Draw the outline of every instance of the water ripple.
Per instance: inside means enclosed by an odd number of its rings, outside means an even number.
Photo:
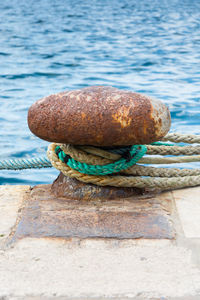
[[[134,90],[162,100],[170,107],[172,118],[172,131],[179,131],[183,133],[200,133],[200,89],[199,85],[200,77],[199,65],[200,55],[200,24],[199,20],[200,2],[192,0],[147,1],[125,0],[98,1],[80,0],[72,1],[68,0],[64,1],[54,0],[50,6],[48,1],[6,1],[0,1],[0,17],[1,21],[0,36],[0,102],[1,106],[0,115],[0,158],[30,156],[37,155],[44,152],[48,143],[40,140],[32,135],[28,128],[26,119],[29,106],[36,100],[44,96],[64,90],[80,88],[96,84],[112,85],[122,89]],[[57,170],[28,170],[24,172],[11,172],[3,171],[0,178],[0,184],[10,183],[15,184],[34,184],[51,182],[56,175]],[[195,168],[195,163],[189,165]]]

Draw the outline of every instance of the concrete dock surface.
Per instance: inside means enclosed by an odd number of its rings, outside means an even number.
[[[73,299],[122,299],[158,299],[163,300],[170,299],[200,299],[200,187],[190,188],[157,194],[146,197],[142,196],[137,199],[131,197],[126,199],[94,202],[90,201],[69,201],[62,199],[51,199],[47,197],[48,186],[39,186],[33,189],[29,186],[6,186],[0,186],[0,299],[4,300]]]

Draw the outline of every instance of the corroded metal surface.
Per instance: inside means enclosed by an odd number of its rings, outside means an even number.
[[[115,199],[110,200],[106,199],[102,200],[98,199],[92,200],[85,200],[69,199],[62,197],[56,197],[52,194],[51,185],[42,185],[34,187],[26,201],[24,208],[21,211],[21,215],[17,224],[13,238],[14,240],[19,238],[28,237],[33,237],[70,238],[74,237],[85,238],[117,238],[121,239],[130,238],[155,238],[159,239],[164,238],[170,239],[174,238],[174,231],[171,216],[171,198],[168,193],[155,196],[136,195],[129,198]]]
[[[144,189],[134,188],[121,188],[105,186],[106,187],[101,187],[96,185],[83,183],[75,179],[67,177],[61,173],[58,177],[53,183],[51,189],[52,193],[57,197],[65,197],[66,199],[87,200],[96,200],[100,199],[104,200],[105,199],[109,200],[114,199],[127,198],[133,196],[141,195],[144,193]]]
[[[170,114],[166,106],[160,100],[153,100],[146,96],[128,91],[124,91],[111,87],[95,86],[78,90],[64,92],[46,97],[33,104],[29,110],[28,117],[28,122],[30,130],[36,135],[41,138],[48,141],[78,145],[111,146],[150,143],[159,139],[166,135],[170,128]]]

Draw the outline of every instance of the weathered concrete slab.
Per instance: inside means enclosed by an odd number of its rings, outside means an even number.
[[[199,300],[199,296],[188,296],[190,295],[183,297],[160,297],[153,297],[149,298],[141,296],[131,297],[123,297],[117,296],[113,298],[109,298],[110,299],[119,300],[148,300],[146,299],[155,300]],[[95,300],[101,300],[108,299],[108,298],[100,297],[91,297],[93,298],[87,297],[71,297],[63,296],[59,297],[55,296],[50,297],[36,296],[27,296],[25,300],[86,300],[90,299]],[[24,300],[24,298],[25,297],[11,297],[9,298],[4,299],[6,300]]]
[[[118,240],[114,239],[110,240],[80,240],[47,239],[26,238],[16,243],[14,248],[9,249],[5,252],[0,252],[0,296],[37,296],[56,297],[66,296],[70,298],[90,298],[97,297],[101,298],[140,297],[143,299],[159,299],[171,297],[183,297],[196,295],[200,295],[200,269],[191,261],[191,250],[174,245],[170,240]]]
[[[123,300],[127,299],[142,300],[196,300],[200,299],[200,238],[196,237],[187,238],[187,230],[182,231],[179,226],[176,226],[175,239],[147,239],[87,238],[50,236],[46,237],[29,237],[25,235],[0,250],[0,300],[20,300],[24,299],[31,300],[51,300],[110,299]],[[33,216],[32,212],[29,207],[36,211],[40,211],[39,220],[46,209],[48,214],[52,208],[51,218],[55,218],[53,212],[54,207],[44,193],[39,202],[34,198],[38,192],[34,190],[30,198],[31,187],[9,186],[0,186],[0,201],[2,209],[0,213],[0,219],[5,221],[0,223],[0,229],[4,230],[5,237],[9,237],[9,241],[15,235],[23,216],[28,216],[27,211]],[[178,219],[179,215],[176,211],[176,207],[171,204],[172,201],[183,206],[193,199],[193,195],[197,195],[197,200],[200,192],[200,187],[189,189],[184,189],[182,194],[188,197],[183,197],[180,191],[159,194],[159,201],[142,198],[141,203],[134,199],[123,199],[123,205],[114,206],[119,202],[114,200],[104,203],[108,209],[102,208],[102,201],[93,203],[93,211],[90,202],[83,201],[84,205],[80,207],[78,203],[68,202],[68,209],[74,208],[87,212],[101,211],[106,212],[125,212],[129,209],[133,212],[132,202],[138,210],[137,218],[142,213],[150,213],[148,206],[152,208],[152,212],[166,209],[166,213],[175,224],[180,224],[184,229],[184,218]],[[57,215],[63,206],[63,199],[59,199],[58,204],[56,201]],[[30,199],[35,202],[35,206],[29,203]],[[47,201],[47,207],[42,203]],[[42,186],[36,189],[42,190]],[[175,198],[172,200],[172,193]],[[171,207],[171,211],[167,208]],[[166,206],[167,201],[169,206]]]
[[[137,196],[124,199],[111,200],[78,200],[55,197],[51,192],[50,185],[42,185],[34,188],[27,199],[25,207],[22,209],[21,216],[14,235],[14,239],[25,237],[59,237],[66,238],[73,237],[86,238],[90,237],[117,238],[155,238],[159,239],[163,238],[172,239],[175,235],[171,216],[172,204],[172,198],[170,193],[164,193],[159,195],[149,196]]]
[[[24,196],[28,193],[29,195],[30,190],[30,186],[10,186],[6,185],[4,186],[0,186],[0,243],[8,237],[13,227],[15,226],[18,215],[18,211],[19,209],[23,204]]]
[[[199,296],[188,296],[190,295],[183,297],[160,297],[153,297],[149,298],[141,296],[131,297],[122,297],[118,296],[113,298],[112,299],[117,300],[148,300],[146,299],[155,300],[199,300]],[[35,296],[27,296],[25,300],[86,300],[90,299],[97,300],[109,299],[108,298],[101,297],[91,297],[93,298],[85,297],[71,297],[63,296],[59,297],[55,296],[51,297]],[[24,300],[25,297],[10,297],[9,300]],[[5,299],[8,300],[8,298]]]
[[[198,187],[195,187],[191,188],[184,189],[178,190],[176,190],[172,192],[175,199],[176,204],[185,236],[188,238],[200,238],[200,188]]]

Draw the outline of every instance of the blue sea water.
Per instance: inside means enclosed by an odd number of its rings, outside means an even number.
[[[167,104],[171,112],[172,120],[172,131],[200,134],[200,0],[140,0],[56,0],[30,1],[5,0],[0,2],[0,159],[12,158],[31,157],[45,154],[48,143],[32,135],[27,126],[27,111],[31,104],[38,99],[50,94],[65,90],[81,88],[91,85],[108,85],[143,93],[162,100]],[[51,183],[58,173],[55,169],[32,170],[21,171],[0,171],[0,184],[26,184]],[[189,164],[193,167],[198,164]]]

